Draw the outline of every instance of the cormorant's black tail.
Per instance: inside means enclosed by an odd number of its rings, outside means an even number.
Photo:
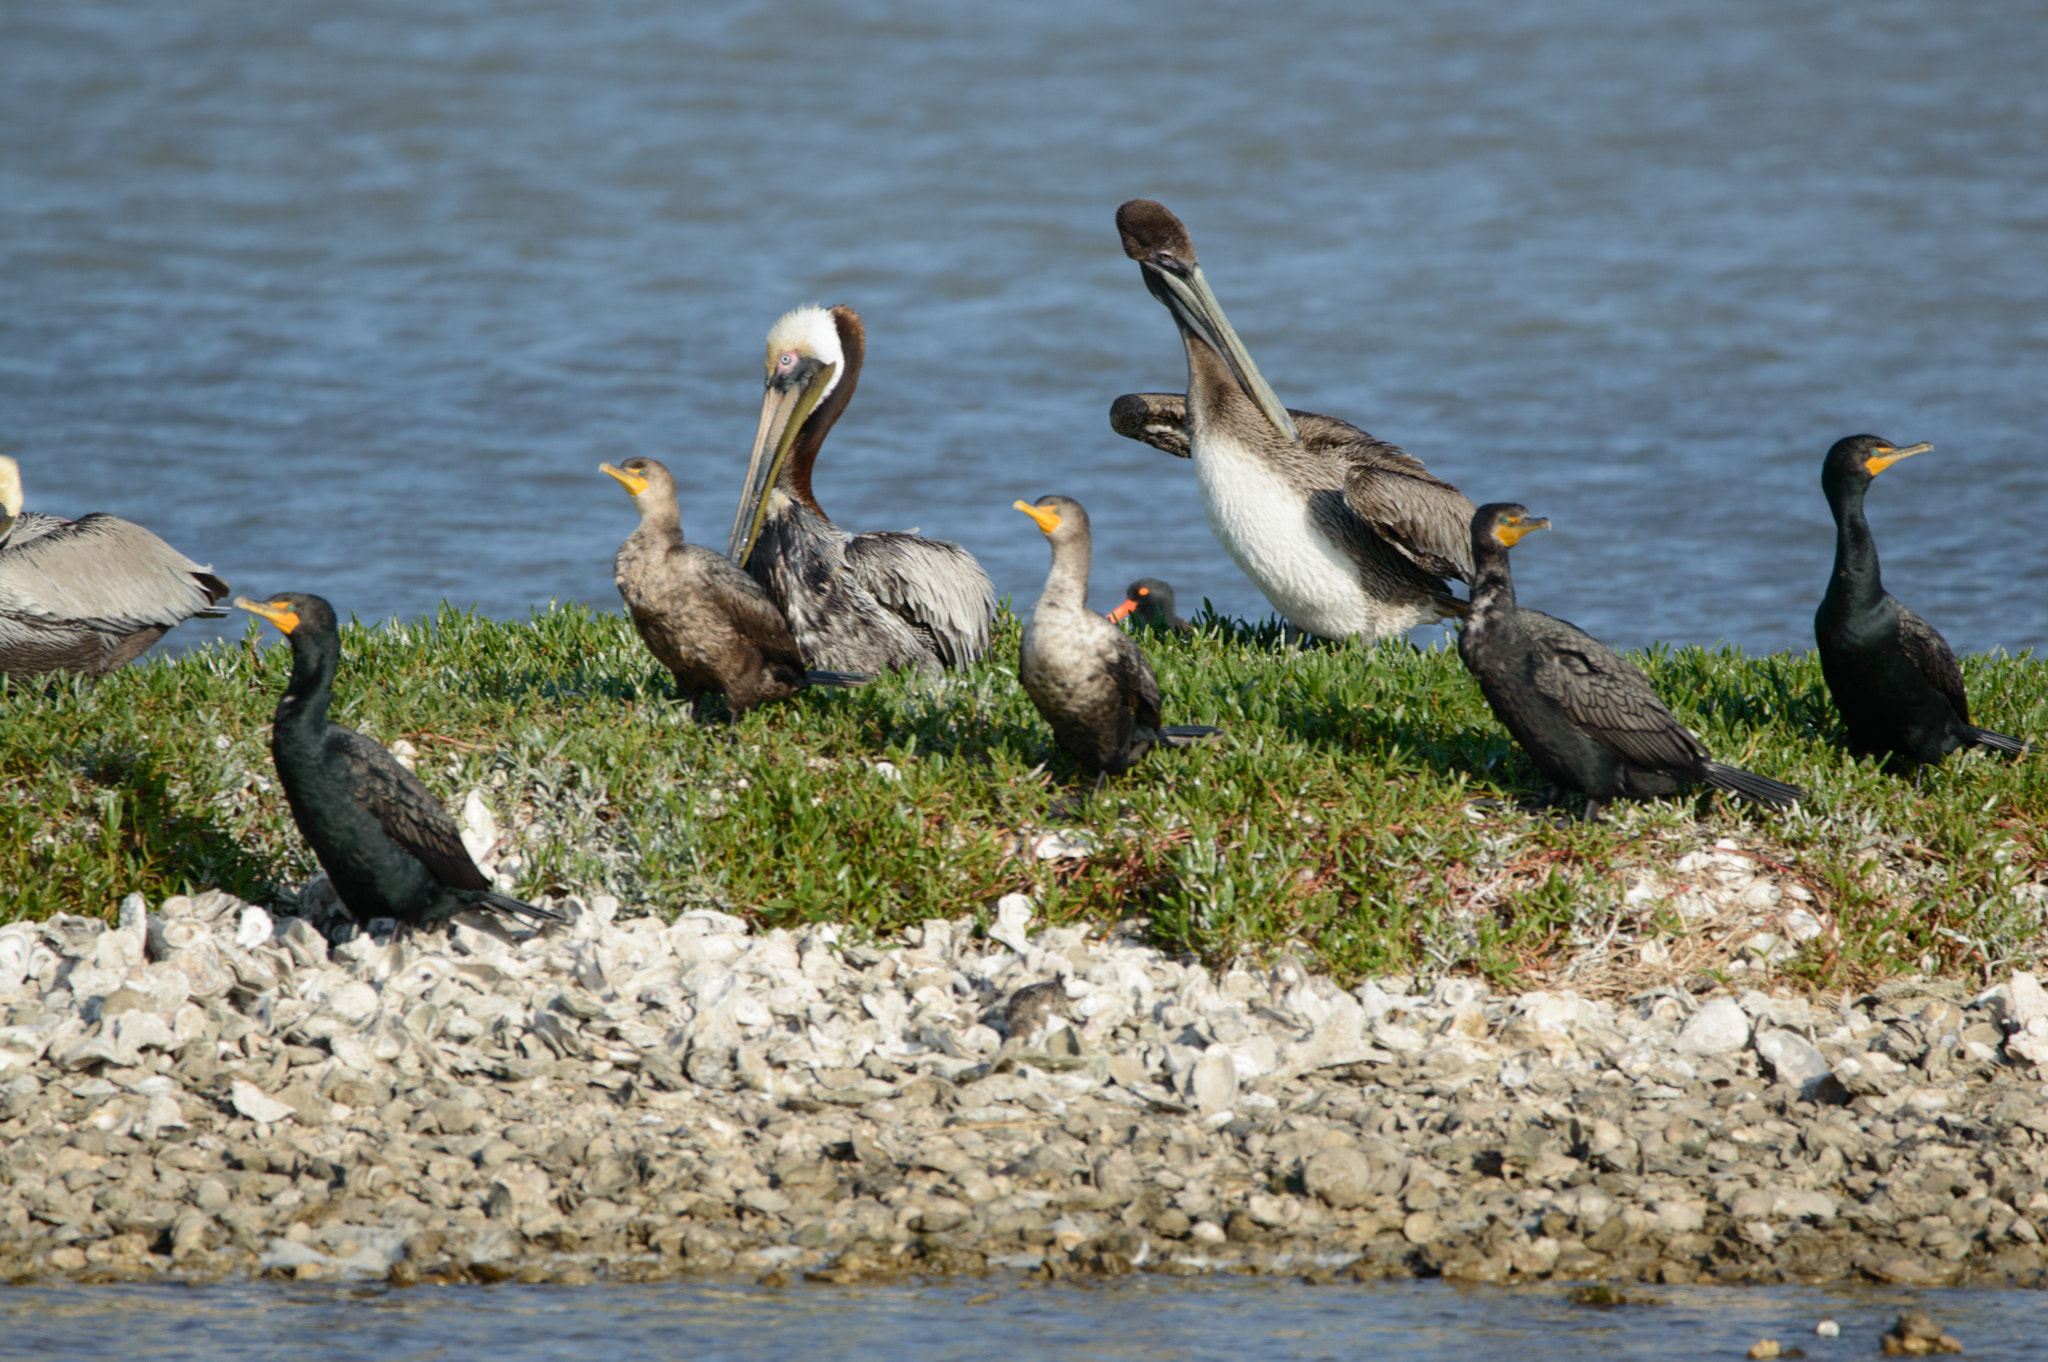
[[[1779,807],[1790,807],[1807,798],[1809,793],[1798,787],[1713,761],[1704,763],[1704,778],[1715,787],[1758,802]]]
[[[805,672],[806,681],[812,685],[850,688],[865,685],[873,679],[872,675],[815,670]]]
[[[2025,755],[2030,749],[2030,744],[2025,740],[1993,732],[1979,728],[1971,728],[1969,731],[1974,744],[2017,755]]]
[[[555,910],[537,906],[494,892],[486,892],[478,895],[475,906],[489,909],[539,925],[567,921],[565,915]]]
[[[1160,740],[1170,745],[1190,745],[1195,742],[1220,734],[1222,730],[1214,726],[1191,725],[1176,725],[1159,728],[1158,735]]]

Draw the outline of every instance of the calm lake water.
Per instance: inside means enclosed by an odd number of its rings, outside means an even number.
[[[1965,650],[2048,646],[2048,460],[2040,446],[2048,326],[2047,29],[2036,7],[1926,0],[1569,0],[1540,4],[1052,0],[1026,5],[359,0],[355,3],[71,0],[0,8],[0,447],[23,460],[32,505],[70,515],[103,508],[142,521],[249,592],[314,589],[367,619],[419,616],[444,598],[511,618],[552,597],[616,608],[609,560],[634,518],[597,461],[651,453],[677,469],[690,536],[723,546],[759,404],[764,332],[793,304],[848,302],[866,315],[871,351],[859,395],[821,460],[819,497],[847,528],[919,528],[969,545],[1005,592],[1035,598],[1047,552],[1011,500],[1060,490],[1087,503],[1097,531],[1096,604],[1142,573],[1249,617],[1266,609],[1207,532],[1189,466],[1113,436],[1105,412],[1119,392],[1185,385],[1176,332],[1118,248],[1111,213],[1128,196],[1157,196],[1184,216],[1229,314],[1288,403],[1343,416],[1403,445],[1479,500],[1519,499],[1557,525],[1515,555],[1524,598],[1616,642],[1730,640],[1755,649],[1805,647],[1832,546],[1817,464],[1832,439],[1862,430],[1938,446],[1880,481],[1872,505],[1888,583]],[[243,629],[242,620],[179,630],[182,644]]]
[[[1310,1288],[1294,1282],[1140,1280],[1092,1288],[1022,1289],[1014,1279],[922,1288],[772,1290],[707,1286],[418,1289],[281,1287],[262,1283],[189,1287],[0,1288],[0,1356],[222,1362],[492,1358],[496,1362],[601,1357],[610,1362],[687,1358],[694,1362],[799,1358],[926,1362],[948,1359],[1130,1359],[1134,1362],[1279,1362],[1364,1358],[1420,1362],[1469,1362],[1477,1350],[1522,1361],[1686,1362],[1739,1356],[1766,1336],[1817,1361],[1869,1358],[1903,1309],[1928,1307],[1974,1359],[2037,1359],[2048,1324],[2048,1296],[2031,1292],[1836,1292],[1796,1289],[1657,1288],[1639,1293],[1651,1303],[1604,1310],[1570,1305],[1563,1290],[1464,1289],[1416,1282]],[[1821,1319],[1836,1320],[1839,1336],[1816,1336]]]

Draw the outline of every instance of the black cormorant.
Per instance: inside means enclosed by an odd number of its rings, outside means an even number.
[[[1822,486],[1838,528],[1834,568],[1814,623],[1823,676],[1845,725],[1849,750],[1858,757],[1878,755],[1910,764],[1936,763],[1961,746],[1979,745],[2016,754],[2027,750],[2023,740],[1971,726],[1962,673],[1950,646],[1934,628],[1883,589],[1874,542],[1864,514],[1864,497],[1875,475],[1899,460],[1932,448],[1926,442],[1901,449],[1874,435],[1856,435],[1836,442],[1823,461]]]
[[[1477,508],[1470,529],[1475,574],[1470,611],[1459,638],[1459,655],[1480,685],[1495,715],[1557,786],[1584,794],[1586,819],[1596,818],[1601,804],[1617,797],[1657,797],[1699,780],[1759,802],[1788,807],[1806,796],[1799,788],[1711,760],[1701,741],[1678,721],[1639,670],[1569,622],[1517,606],[1507,552],[1525,533],[1549,527],[1548,519],[1531,519],[1521,505],[1494,503]]]
[[[327,720],[340,653],[336,615],[328,602],[317,596],[286,592],[261,602],[238,597],[234,605],[267,619],[287,635],[294,656],[289,682],[272,719],[273,759],[295,821],[328,876],[343,906],[359,924],[387,916],[408,930],[438,925],[469,909],[487,910],[539,922],[560,921],[561,914],[498,893],[464,847],[455,821],[422,783],[382,746],[361,733]]]

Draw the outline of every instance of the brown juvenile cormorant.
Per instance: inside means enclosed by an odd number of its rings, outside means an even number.
[[[1548,519],[1531,519],[1521,505],[1492,503],[1476,509],[1470,528],[1475,575],[1470,612],[1459,638],[1459,656],[1479,683],[1495,715],[1556,785],[1585,795],[1585,818],[1596,818],[1601,804],[1617,797],[1655,797],[1700,780],[1760,802],[1787,807],[1806,797],[1802,789],[1713,761],[1699,740],[1676,719],[1642,672],[1572,624],[1517,605],[1507,552],[1524,534],[1549,527]]]
[[[1189,365],[1187,398],[1144,393],[1119,399],[1111,419],[1119,431],[1192,459],[1211,531],[1278,612],[1295,628],[1321,637],[1377,639],[1466,612],[1443,578],[1466,575],[1470,501],[1406,455],[1341,422],[1316,417],[1303,429],[1260,374],[1205,281],[1186,227],[1161,204],[1135,199],[1118,208],[1117,223],[1125,254],[1140,265],[1145,287],[1175,316]]]
[[[987,652],[995,607],[994,587],[975,559],[957,544],[897,531],[848,536],[828,519],[812,492],[812,471],[821,446],[853,394],[864,359],[864,327],[853,309],[812,307],[791,311],[768,333],[766,395],[727,555],[762,584],[782,611],[810,666],[866,675],[907,666],[930,674],[976,661]]]
[[[343,906],[359,924],[388,916],[406,931],[440,924],[467,910],[485,910],[542,922],[562,920],[560,914],[498,893],[464,847],[454,820],[414,774],[368,736],[327,720],[340,653],[337,621],[330,603],[317,596],[287,592],[260,602],[238,597],[234,605],[267,619],[287,635],[293,654],[291,678],[273,716],[272,749],[275,765],[295,822],[327,874]]]
[[[1063,496],[1044,496],[1035,505],[1018,500],[1013,507],[1033,518],[1050,542],[1053,560],[1043,591],[1024,628],[1020,646],[1019,676],[1023,687],[1053,731],[1058,745],[1101,779],[1126,772],[1155,742],[1186,742],[1218,732],[1207,726],[1163,726],[1159,687],[1143,653],[1127,633],[1085,607],[1091,545],[1088,517],[1078,502]]]
[[[2026,752],[2023,740],[1971,726],[1961,668],[1948,644],[1932,626],[1883,590],[1874,543],[1864,513],[1864,497],[1874,477],[1895,462],[1932,448],[1927,442],[1900,449],[1871,434],[1838,440],[1825,457],[1821,483],[1838,528],[1833,571],[1814,623],[1823,676],[1844,722],[1849,750],[1858,757],[1880,755],[1910,764],[1937,763],[1960,746],[1977,745],[2013,753]]]
[[[1176,614],[1174,592],[1171,585],[1159,579],[1143,578],[1130,584],[1124,601],[1107,614],[1107,618],[1113,622],[1131,618],[1139,625],[1163,627],[1182,632],[1191,630],[1190,622]]]
[[[762,701],[782,699],[811,684],[857,685],[869,678],[805,670],[799,648],[782,616],[762,586],[718,552],[684,541],[674,481],[666,466],[651,458],[632,458],[619,468],[605,462],[599,467],[629,491],[641,520],[615,556],[615,582],[638,632],[657,660],[673,674],[679,695],[688,701],[692,717],[701,717],[707,695],[722,691],[735,718]]]
[[[144,528],[106,513],[89,514],[76,521],[24,510],[19,468],[13,459],[0,456],[0,674],[21,679],[59,671],[101,676],[134,660],[180,622],[195,615],[220,616],[211,606],[229,593],[228,584]]]

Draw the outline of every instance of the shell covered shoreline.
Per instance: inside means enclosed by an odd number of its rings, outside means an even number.
[[[854,944],[835,926],[759,932],[716,910],[622,919],[612,898],[550,900],[571,922],[540,936],[469,925],[397,940],[354,934],[333,945],[310,917],[282,917],[212,890],[150,906],[131,895],[117,924],[70,916],[0,927],[0,1277],[193,1278],[248,1272],[393,1281],[649,1279],[689,1273],[851,1281],[1012,1268],[1043,1274],[1285,1272],[1320,1278],[1423,1274],[1470,1280],[2039,1282],[2048,1202],[2048,993],[2023,972],[1975,997],[1945,980],[1910,980],[1828,1004],[1764,990],[1696,996],[1673,984],[1611,1002],[1559,991],[1498,995],[1472,979],[1370,981],[1346,992],[1283,955],[1272,968],[1210,972],[1121,937],[1033,927],[1027,899],[1007,896],[980,937],[966,921],[924,923],[895,944]]]

